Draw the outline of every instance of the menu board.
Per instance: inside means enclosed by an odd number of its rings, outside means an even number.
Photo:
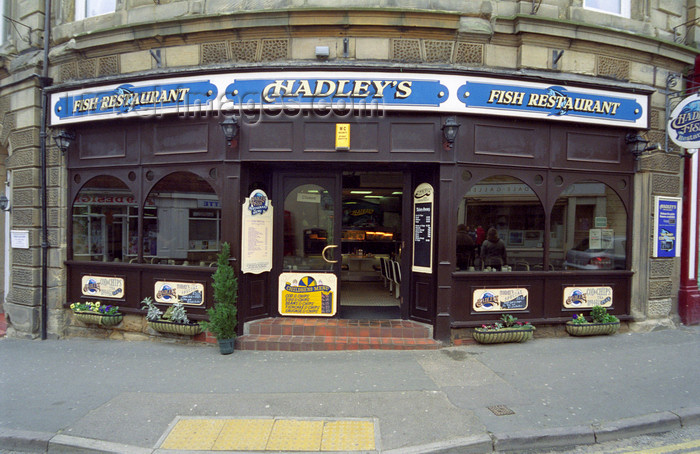
[[[418,186],[414,192],[413,215],[413,252],[412,271],[430,274],[432,273],[432,248],[434,205],[434,191],[432,186],[427,183],[423,183]]]
[[[563,294],[563,306],[568,309],[587,308],[591,308],[597,305],[604,307],[611,307],[613,302],[613,291],[612,287],[606,286],[593,286],[589,287],[565,287]]]
[[[472,309],[476,312],[507,311],[525,311],[528,307],[528,300],[529,294],[527,289],[523,288],[495,288],[493,289],[482,289],[474,290],[472,297]]]
[[[680,238],[681,230],[680,226],[681,214],[681,198],[656,196],[655,199],[655,215],[654,219],[655,225],[654,233],[653,254],[654,257],[680,257]]]
[[[302,316],[323,316],[330,317],[336,314],[337,308],[337,276],[332,273],[282,273],[279,277],[279,304],[278,308],[281,315]]]
[[[243,204],[242,212],[241,271],[245,273],[257,274],[270,271],[272,267],[272,242],[273,220],[273,207],[265,192],[258,189],[253,191]]]

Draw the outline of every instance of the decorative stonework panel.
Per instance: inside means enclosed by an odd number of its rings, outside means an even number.
[[[27,128],[29,129],[16,130],[12,131],[10,135],[9,141],[14,151],[20,149],[24,147],[35,146],[39,146],[38,137],[38,128]],[[36,131],[36,134],[33,133]]]
[[[651,259],[650,262],[650,278],[669,278],[673,275],[674,265],[674,259]]]
[[[262,39],[261,60],[265,61],[284,60],[288,58],[289,48],[289,39]]]
[[[664,195],[679,196],[681,189],[680,178],[676,176],[665,175],[661,174],[654,174],[652,177],[652,193],[656,195]]]
[[[599,56],[597,61],[598,75],[610,77],[620,80],[629,80],[630,76],[630,61],[604,56]]]
[[[460,42],[457,46],[455,54],[454,63],[459,64],[479,65],[483,65],[484,55],[484,48],[483,44],[479,44]]]
[[[15,151],[7,158],[6,165],[8,169],[17,169],[23,167],[36,166],[40,165],[39,154],[39,150],[35,149],[23,149],[25,150]]]
[[[35,226],[34,219],[33,215],[35,210],[30,208],[26,208],[20,209],[14,208],[13,213],[12,222],[13,228],[26,228]]]
[[[12,194],[12,207],[30,207],[35,205],[35,203],[38,204],[38,195],[36,189],[16,189]],[[37,196],[37,200],[35,200],[35,195]]]
[[[201,45],[201,64],[210,64],[223,63],[229,61],[228,52],[228,47],[226,42],[216,42],[212,43],[205,43]]]
[[[12,257],[13,267],[20,266],[40,266],[37,253],[37,263],[34,263],[35,254],[32,251],[32,249],[13,249]]]
[[[40,285],[40,281],[34,279],[36,275],[35,270],[31,268],[17,267],[13,267],[12,272],[12,282],[22,283],[24,285],[36,286]]]
[[[239,41],[232,41],[230,44],[232,61],[239,61],[252,62],[258,60],[258,50],[260,46],[260,42],[257,40],[241,40]]]
[[[71,62],[65,63],[60,66],[59,73],[59,80],[63,82],[71,80],[76,79],[78,75],[78,69],[77,62]]]
[[[98,59],[98,76],[106,76],[119,74],[120,71],[119,66],[119,59],[117,55],[108,56],[102,57]]]
[[[670,298],[671,296],[673,286],[671,281],[665,280],[649,280],[649,299]]]
[[[646,315],[651,318],[661,318],[668,317],[671,313],[672,305],[672,301],[669,297],[665,299],[653,300],[649,300],[648,305],[647,313]]]
[[[452,55],[454,44],[452,41],[425,40],[424,42],[425,52],[425,61],[428,62],[451,63],[452,59]]]
[[[392,59],[396,61],[409,62],[421,62],[420,42],[416,39],[392,39]]]
[[[90,79],[96,76],[97,63],[96,59],[81,59],[78,63],[78,75],[80,79]]]
[[[654,129],[658,129],[662,127],[661,126],[660,122],[663,115],[658,109],[650,109],[650,115],[649,124],[650,128]]]
[[[13,185],[15,188],[26,187],[37,187],[40,185],[39,176],[38,170],[34,169],[23,169],[19,170],[15,170],[12,175],[13,181]]]
[[[639,168],[641,171],[660,172],[679,174],[681,169],[682,160],[676,155],[656,152],[650,155],[643,156],[639,161]]]

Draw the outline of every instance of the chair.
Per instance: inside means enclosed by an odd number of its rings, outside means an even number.
[[[397,261],[393,261],[391,262],[393,273],[393,280],[396,285],[395,287],[396,291],[395,295],[397,299],[400,298],[401,271],[399,263]]]
[[[530,269],[528,262],[524,261],[516,261],[515,263],[514,270],[516,270],[516,271],[520,269],[527,271],[531,270]]]
[[[389,281],[389,276],[387,270],[387,259],[383,257],[380,257],[380,269],[381,275],[383,282],[383,286],[386,288]]]

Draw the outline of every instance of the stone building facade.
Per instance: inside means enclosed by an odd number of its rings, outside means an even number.
[[[20,27],[6,21],[0,56],[0,128],[1,180],[12,209],[1,213],[4,269],[2,308],[7,315],[11,336],[36,337],[42,334],[42,305],[46,305],[46,331],[50,337],[76,333],[68,309],[68,235],[72,203],[67,159],[49,138],[58,128],[49,128],[42,137],[42,95],[99,86],[189,76],[208,72],[363,71],[477,74],[481,77],[540,79],[590,87],[597,86],[649,94],[647,140],[664,144],[668,104],[667,90],[677,94],[686,88],[683,77],[691,72],[698,54],[698,1],[633,0],[621,3],[621,14],[602,11],[586,0],[495,1],[481,0],[364,1],[140,0],[118,0],[111,5],[95,2],[109,12],[91,17],[89,0],[86,19],[76,20],[76,9],[87,6],[74,0],[51,1],[48,61],[44,59],[44,3],[6,0],[5,10]],[[626,270],[631,271],[627,314],[633,328],[642,330],[678,324],[679,258],[653,258],[654,196],[681,197],[684,184],[683,161],[672,144],[666,151],[648,152],[635,161],[629,217],[631,236]],[[11,244],[9,232],[28,232],[27,246]],[[46,242],[42,247],[42,200],[45,204]],[[671,74],[680,76],[676,85],[667,83]],[[42,252],[46,252],[46,274],[42,273]],[[319,48],[328,50],[328,55],[319,55]],[[49,80],[42,76],[47,64]]]

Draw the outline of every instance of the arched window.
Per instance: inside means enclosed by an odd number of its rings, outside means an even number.
[[[620,197],[606,184],[596,181],[582,181],[571,185],[565,189],[557,200],[552,212],[550,230],[550,263],[557,269],[580,270],[627,270],[626,245],[627,213]]]
[[[80,191],[73,204],[72,221],[72,253],[74,260],[87,261],[122,261],[127,260],[130,254],[136,255],[136,240],[138,212],[138,204],[134,196],[123,182],[113,176],[100,176],[89,180]]]
[[[144,243],[143,254],[145,262],[176,265],[208,265],[216,260],[216,255],[220,248],[221,228],[221,207],[219,199],[210,184],[202,178],[190,172],[176,172],[165,177],[156,184],[146,199],[144,207],[144,230],[143,235]]]
[[[462,270],[501,269],[503,265],[513,270],[525,270],[542,269],[543,257],[545,214],[540,200],[531,188],[521,180],[508,176],[494,176],[485,179],[472,186],[462,199],[458,208],[457,237],[457,268]],[[501,256],[499,260],[491,260],[483,254],[493,251],[483,247],[488,231],[493,228],[505,247],[505,256]]]

